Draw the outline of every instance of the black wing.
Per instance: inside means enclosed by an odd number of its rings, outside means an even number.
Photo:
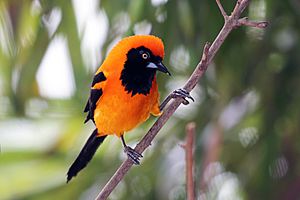
[[[85,124],[88,120],[92,119],[92,120],[95,124],[94,117],[94,111],[96,107],[96,104],[100,97],[102,96],[103,92],[101,88],[99,89],[91,89],[90,94],[90,96],[85,107],[84,112],[88,112],[87,115],[86,119],[84,122]],[[96,84],[98,83],[106,80],[106,78],[103,72],[101,72],[95,75],[92,84],[91,88],[92,87]]]

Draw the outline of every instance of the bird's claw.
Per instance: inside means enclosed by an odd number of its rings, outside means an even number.
[[[184,105],[188,105],[189,104],[189,100],[188,102],[187,98],[193,101],[193,102],[195,101],[193,97],[189,94],[189,92],[184,89],[180,88],[181,89],[178,89],[174,91],[173,90],[172,97],[175,98],[182,98],[184,99],[183,103]]]
[[[124,149],[124,152],[127,154],[128,158],[132,160],[135,165],[139,165],[140,163],[140,158],[144,157],[141,155],[143,154],[141,154],[130,147],[128,146],[127,145]]]

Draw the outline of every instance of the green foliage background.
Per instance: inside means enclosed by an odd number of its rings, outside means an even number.
[[[195,121],[197,126],[195,157],[195,175],[198,199],[299,199],[300,177],[300,89],[300,41],[300,2],[295,0],[278,1],[266,0],[253,0],[244,15],[256,20],[268,20],[271,24],[265,31],[247,27],[236,29],[224,43],[205,76],[192,94],[197,101],[187,107],[179,109],[162,130],[151,147],[145,152],[141,167],[134,167],[110,197],[112,199],[185,199],[185,174],[183,149],[178,145],[184,142],[186,122]],[[69,184],[65,184],[65,174],[69,166],[80,150],[85,140],[93,129],[92,124],[83,125],[84,115],[82,111],[88,95],[88,90],[94,71],[88,69],[81,54],[82,42],[82,33],[78,32],[72,1],[64,0],[39,1],[39,12],[32,12],[32,5],[38,1],[26,0],[0,0],[0,143],[1,147],[0,160],[0,199],[93,199],[125,158],[122,152],[121,142],[115,137],[110,137],[101,147],[92,162]],[[157,5],[145,0],[102,0],[97,8],[105,13],[109,23],[107,36],[104,45],[100,47],[104,56],[110,44],[118,38],[133,34],[136,25],[151,24],[152,33],[162,38],[165,44],[166,54],[164,62],[173,74],[172,78],[158,74],[162,98],[182,84],[189,76],[200,59],[204,43],[215,38],[222,26],[223,20],[214,1],[206,0],[169,0]],[[49,45],[58,35],[62,35],[67,39],[76,89],[71,98],[63,99],[46,98],[40,94],[36,77],[37,71]],[[138,141],[149,128],[156,118],[152,118],[126,136],[132,146]],[[55,8],[62,12],[61,21],[53,34],[49,35],[45,22]],[[35,137],[34,145],[41,143],[41,132],[50,132],[44,142],[37,148],[23,147],[29,133]],[[222,1],[228,13],[232,10],[235,1]],[[124,17],[129,19],[128,27],[122,28]],[[12,131],[7,138],[2,135],[9,130],[18,130],[18,134]],[[23,135],[19,141],[15,135]]]

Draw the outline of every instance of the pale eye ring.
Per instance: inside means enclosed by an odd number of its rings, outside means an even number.
[[[142,56],[142,58],[146,60],[147,59],[151,56],[147,53],[143,53]]]

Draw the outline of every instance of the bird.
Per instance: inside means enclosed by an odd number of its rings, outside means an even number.
[[[124,147],[124,151],[132,162],[137,165],[140,163],[141,154],[127,145],[124,138],[124,134],[133,129],[148,119],[150,115],[157,116],[161,115],[163,109],[170,99],[179,97],[184,99],[184,104],[188,103],[187,98],[193,99],[186,90],[182,89],[175,90],[172,94],[168,96],[160,106],[158,87],[156,76],[157,71],[171,75],[167,67],[163,64],[164,54],[164,45],[161,39],[153,35],[134,35],[122,39],[114,46],[96,72],[92,81],[90,90],[90,94],[84,110],[87,115],[84,124],[91,120],[96,127],[88,139],[77,157],[67,172],[67,183],[81,171],[90,161],[98,148],[103,142],[108,135],[115,135],[120,138]]]

